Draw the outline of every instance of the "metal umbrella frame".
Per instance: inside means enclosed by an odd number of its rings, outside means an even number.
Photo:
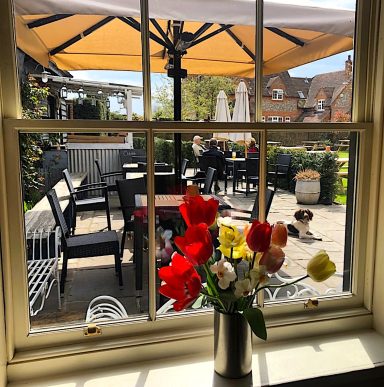
[[[254,77],[256,56],[255,49],[256,0],[179,0],[176,8],[173,0],[149,0],[151,72],[165,72],[174,79],[174,121],[181,121],[181,81],[188,73],[248,77]],[[63,70],[97,69],[141,71],[140,14],[140,2],[136,0],[117,0],[85,2],[81,0],[62,2],[51,0],[14,0],[16,14],[15,21],[17,46],[47,68],[51,62]],[[299,6],[264,2],[264,30],[263,73],[268,74],[275,73],[348,50],[353,49],[354,19],[356,14],[352,11]],[[177,174],[181,163],[181,134],[175,134],[175,166]]]

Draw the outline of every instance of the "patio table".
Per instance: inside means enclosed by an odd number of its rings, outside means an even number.
[[[241,165],[244,164],[245,167],[245,164],[246,158],[226,158],[226,164],[229,165],[233,165],[233,175],[232,179],[233,189],[233,194],[234,196],[235,192],[242,192],[242,193],[244,192],[236,189],[236,184],[237,172]]]
[[[136,301],[139,313],[141,308],[140,301],[140,297],[142,296],[143,286],[143,226],[145,219],[145,215],[147,208],[147,195],[139,194],[135,194],[135,205],[136,209],[134,217],[133,255],[133,260],[135,264],[135,275],[136,297]],[[178,211],[179,205],[184,202],[184,195],[176,195],[171,194],[167,195],[155,195],[155,207],[157,212],[165,211],[174,212],[180,216]],[[219,211],[220,211],[232,208],[224,199],[215,195],[201,195],[206,201],[210,198],[214,198],[219,201]]]

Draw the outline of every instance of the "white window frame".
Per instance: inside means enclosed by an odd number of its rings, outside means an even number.
[[[317,111],[324,111],[325,109],[325,99],[318,99],[317,102]]]
[[[284,97],[284,90],[282,89],[273,89],[272,92],[272,100],[278,101],[282,101]]]
[[[288,116],[285,117],[285,122],[289,123],[290,121],[291,123],[291,118]]]
[[[268,116],[268,122],[279,123],[283,122],[283,117],[281,116]]]
[[[182,352],[182,345],[176,345],[171,348],[167,343],[189,338],[188,353],[193,348],[206,348],[210,341],[206,339],[212,335],[212,312],[195,313],[188,318],[183,318],[183,314],[156,319],[153,315],[153,293],[150,292],[150,322],[146,317],[133,324],[103,324],[103,342],[82,337],[82,325],[49,333],[29,334],[28,303],[25,276],[25,247],[21,196],[21,192],[18,138],[19,131],[40,132],[114,132],[131,130],[146,133],[148,144],[148,156],[153,155],[153,140],[156,133],[188,131],[201,132],[205,130],[221,132],[223,126],[219,123],[151,122],[126,122],[69,120],[65,121],[31,120],[21,120],[19,94],[16,75],[14,41],[9,32],[9,43],[2,48],[3,54],[0,62],[3,115],[8,118],[1,123],[0,147],[7,146],[7,152],[1,152],[5,167],[0,169],[0,203],[6,210],[0,217],[3,241],[3,275],[5,279],[5,295],[7,331],[7,354],[10,372],[16,374],[22,363],[29,363],[29,372],[33,375],[33,362],[43,358],[46,363],[63,373],[70,365],[54,360],[58,358],[69,359],[75,355],[79,357],[86,352],[88,362],[93,361],[93,365],[106,364],[101,354],[105,349],[111,364],[123,354],[128,356],[124,359],[135,361],[136,357],[132,355],[132,348],[140,348],[144,358],[155,347],[150,345],[155,340],[159,347],[151,354],[158,356],[166,347],[168,356]],[[376,209],[366,209],[367,202],[361,199],[362,192],[370,192],[373,205],[378,203],[379,181],[370,171],[370,158],[373,154],[373,164],[380,165],[379,141],[370,142],[365,139],[379,136],[369,122],[370,116],[362,116],[366,110],[365,90],[369,79],[375,79],[373,70],[364,58],[368,57],[362,51],[355,62],[356,79],[353,123],[298,123],[292,128],[287,129],[280,123],[274,124],[274,130],[301,131],[357,131],[362,133],[358,184],[356,188],[357,195],[356,218],[360,220],[354,225],[355,241],[354,250],[359,259],[354,262],[353,294],[335,299],[327,298],[321,301],[318,313],[309,315],[303,308],[302,303],[282,304],[264,308],[270,337],[296,337],[351,328],[370,328],[372,318],[369,312],[373,287],[372,277],[377,240],[368,238],[368,231],[377,231]],[[12,31],[12,21],[6,1],[0,4],[0,21],[9,27],[3,30]],[[363,41],[363,50],[368,50],[368,41],[375,38],[375,33],[360,26],[360,32],[357,38]],[[266,143],[268,124],[257,122],[251,126]],[[249,124],[237,123],[236,132],[249,131]],[[149,199],[149,214],[154,214],[154,201]],[[260,165],[265,172],[265,163],[261,150]],[[360,14],[369,7],[360,2]],[[156,274],[154,267],[149,281],[153,283]],[[149,192],[153,191],[153,176],[149,181]],[[150,241],[150,252],[154,253],[154,241]],[[257,110],[261,111],[261,99]],[[384,246],[378,245],[383,253]],[[4,62],[3,58],[12,58]],[[300,323],[300,330],[295,326]],[[366,271],[369,277],[364,277]]]

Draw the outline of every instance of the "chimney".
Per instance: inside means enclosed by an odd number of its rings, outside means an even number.
[[[348,55],[348,59],[345,62],[345,72],[346,78],[351,78],[352,76],[352,64],[351,55]]]

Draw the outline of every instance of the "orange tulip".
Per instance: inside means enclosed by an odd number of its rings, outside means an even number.
[[[263,265],[266,267],[266,271],[271,274],[276,273],[281,267],[284,262],[285,258],[285,254],[281,248],[277,246],[271,245],[267,251],[263,253],[263,254],[259,262],[259,265]]]
[[[271,240],[271,244],[278,246],[282,248],[286,246],[287,242],[288,233],[287,232],[287,228],[285,224],[281,222],[278,222],[273,226]]]

